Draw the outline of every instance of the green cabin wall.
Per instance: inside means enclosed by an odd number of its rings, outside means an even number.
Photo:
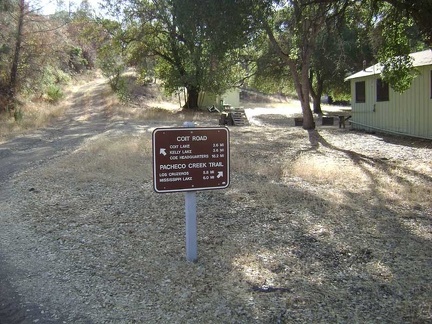
[[[432,65],[418,67],[420,74],[414,79],[410,89],[401,94],[389,89],[389,101],[379,102],[376,99],[376,81],[379,77],[379,74],[351,79],[352,109],[352,124],[354,129],[360,129],[368,131],[380,131],[431,139],[432,139],[432,93],[431,77]],[[366,99],[364,103],[355,103],[355,83],[360,81],[365,81]]]

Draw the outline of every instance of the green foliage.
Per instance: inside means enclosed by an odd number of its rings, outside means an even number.
[[[121,86],[121,76],[126,70],[126,66],[120,53],[116,51],[116,47],[108,44],[104,47],[102,47],[99,53],[98,64],[101,70],[103,75],[109,79],[109,83],[111,87],[114,91],[118,91]]]
[[[256,61],[256,69],[254,75],[249,84],[251,87],[256,89],[265,93],[280,93],[292,95],[295,94],[295,90],[290,71],[285,62],[273,51],[269,43],[263,43],[260,47],[261,54]]]
[[[130,100],[130,96],[126,80],[122,75],[126,72],[126,68],[127,66],[124,60],[123,50],[120,37],[121,31],[118,24],[115,24],[115,28],[111,32],[115,31],[114,36],[110,41],[100,48],[98,60],[98,65],[101,70],[103,75],[108,78],[110,86],[122,102],[126,102]]]
[[[116,92],[124,92],[125,85],[121,77],[126,70],[127,66],[126,59],[127,61],[127,56],[125,52],[125,47],[123,43],[124,34],[120,22],[103,19],[98,22],[106,31],[111,36],[105,40],[104,43],[99,45],[98,58],[97,62],[98,66],[101,70],[103,75],[108,78],[111,88]],[[122,94],[120,97],[124,97]]]
[[[20,108],[14,111],[14,118],[15,122],[19,123],[20,122],[22,121],[24,116],[23,112]]]
[[[10,11],[12,7],[12,0],[0,0],[0,12],[3,11]]]
[[[129,89],[127,85],[126,79],[124,77],[120,77],[117,83],[115,91],[117,95],[121,102],[126,103],[130,101],[130,94]]]
[[[20,102],[15,99],[8,98],[8,99],[2,101],[3,106],[0,106],[0,113],[6,112],[9,116],[13,116],[15,121],[17,123],[21,122],[24,116],[23,112],[21,108],[21,102]]]
[[[83,56],[83,51],[81,47],[79,47],[75,46],[70,49],[69,54],[70,58],[69,59],[69,66],[73,72],[79,73],[83,72],[86,68],[88,64],[88,62]]]
[[[326,23],[326,27],[319,32],[317,36],[315,48],[313,52],[311,65],[313,74],[312,85],[316,95],[320,97],[324,94],[329,94],[335,99],[345,98],[350,96],[350,83],[343,81],[347,75],[358,71],[363,68],[362,64],[363,60],[369,62],[373,60],[373,55],[371,46],[368,40],[368,31],[371,27],[367,18],[370,16],[370,11],[363,5],[356,3],[346,9],[345,14],[336,17]]]
[[[42,85],[46,87],[57,84],[64,84],[70,82],[71,78],[71,76],[58,68],[51,66],[46,66],[43,73],[41,80]]]
[[[59,101],[59,100],[63,98],[64,94],[61,89],[58,85],[49,85],[47,89],[47,93],[48,99],[51,103],[55,103]]]
[[[411,84],[414,79],[418,74],[418,70],[413,67],[413,62],[412,58],[408,55],[402,55],[388,58],[383,64],[382,76],[384,81],[385,81],[397,92],[402,93],[410,88]]]
[[[409,89],[413,80],[418,74],[417,70],[413,68],[413,61],[409,54],[411,51],[410,41],[407,35],[407,29],[413,26],[412,20],[406,17],[399,17],[389,14],[386,20],[383,21],[383,26],[382,30],[383,38],[383,43],[380,49],[379,49],[377,57],[383,66],[382,74],[383,80],[387,82],[397,92],[401,93]]]
[[[396,23],[401,19],[412,19],[415,24],[416,28],[418,32],[418,35],[427,46],[428,48],[432,48],[432,21],[431,17],[432,7],[432,1],[428,0],[374,0],[377,7],[386,8],[384,7],[391,8],[391,10]]]
[[[64,95],[61,89],[61,84],[66,84],[71,81],[71,76],[58,68],[51,66],[46,66],[40,79],[39,85],[37,89],[35,86],[34,90],[38,90],[46,95],[47,99],[52,103],[58,102]]]
[[[10,54],[11,50],[9,46],[5,44],[1,44],[3,45],[0,45],[0,89],[5,87],[7,84],[9,80],[9,75],[8,70],[10,63]]]
[[[347,85],[343,80],[347,73],[361,70],[363,60],[372,63],[372,53],[384,66],[383,77],[397,91],[401,92],[408,88],[416,74],[408,53],[421,49],[417,40],[418,29],[426,39],[430,38],[430,1],[381,0],[365,1],[244,0],[135,0],[123,1],[105,0],[106,9],[110,9],[115,19],[95,18],[87,0],[74,12],[40,19],[25,11],[23,35],[19,55],[16,93],[44,93],[54,101],[60,94],[60,85],[69,80],[68,73],[78,73],[95,66],[96,60],[112,87],[124,100],[128,100],[127,88],[122,76],[127,67],[134,66],[139,73],[140,79],[150,81],[156,77],[162,80],[167,91],[172,92],[181,87],[220,94],[232,86],[248,84],[267,92],[294,92],[293,79],[300,80],[311,70],[314,74],[313,84],[315,88],[321,83],[325,93],[343,94]],[[18,7],[16,1],[0,0],[0,93],[8,93],[12,63],[16,48]],[[264,24],[270,26],[286,60],[257,32]],[[306,93],[302,98],[310,98]]]
[[[75,14],[67,12],[52,16],[42,16],[33,10],[34,4],[25,0],[25,7],[19,6],[19,2],[11,0],[0,0],[0,100],[15,100],[18,95],[22,98],[43,95],[53,102],[58,100],[62,97],[61,85],[69,81],[72,74],[80,73],[94,66],[97,45],[102,43],[103,35],[91,15]],[[82,5],[81,11],[89,9]]]
[[[69,53],[66,44],[68,41],[68,35],[66,30],[57,20],[46,17],[43,19],[30,10],[21,10],[16,2],[11,2],[10,13],[6,14],[0,13],[0,26],[2,36],[0,40],[0,86],[4,89],[3,94],[6,93],[13,96],[24,95],[24,96],[45,93],[49,85],[61,82],[66,81],[66,77],[63,72],[59,72],[61,67],[67,70],[67,65]],[[23,25],[19,29],[19,21]],[[19,17],[22,19],[15,19]]]
[[[248,9],[249,0],[236,1],[228,0],[215,1],[211,0],[170,0],[148,1],[130,0],[130,6],[124,9],[124,19],[121,26],[105,24],[108,31],[123,49],[118,52],[126,63],[137,67],[141,75],[155,75],[162,80],[167,91],[174,91],[181,87],[185,87],[192,91],[207,91],[219,93],[236,84],[242,79],[240,64],[242,47],[248,41],[247,36],[249,32]],[[119,3],[111,2],[112,14],[117,13],[123,9]],[[196,103],[191,103],[191,107],[195,107]]]

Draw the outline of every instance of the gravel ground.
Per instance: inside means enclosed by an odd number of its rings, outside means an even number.
[[[158,194],[152,190],[151,132],[157,126],[180,126],[181,120],[161,120],[134,122],[109,120],[103,111],[94,111],[93,117],[84,121],[75,115],[72,129],[70,119],[57,128],[57,133],[44,133],[40,136],[60,146],[38,163],[26,163],[2,184],[0,220],[0,323],[369,323],[432,323],[432,224],[431,220],[432,142],[358,133],[332,126],[319,128],[318,148],[311,148],[306,131],[292,125],[291,115],[269,110],[265,113],[250,115],[251,127],[231,127],[231,186],[225,190],[198,192],[198,262],[186,263],[184,240],[184,197],[182,193]],[[199,126],[215,126],[217,116],[194,117]],[[96,95],[89,98],[88,113],[97,99]],[[16,160],[17,149],[11,150]],[[0,146],[5,150],[9,142]]]

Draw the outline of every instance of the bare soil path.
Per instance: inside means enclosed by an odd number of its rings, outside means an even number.
[[[22,136],[19,136],[5,143],[0,144],[0,182],[2,183],[16,173],[33,166],[48,161],[54,157],[66,153],[78,145],[86,138],[90,137],[107,129],[110,125],[105,110],[104,96],[107,92],[107,85],[104,79],[100,78],[95,81],[72,88],[67,100],[69,107],[65,115],[54,121],[50,126]]]
[[[8,208],[7,203],[10,198],[10,179],[24,171],[46,163],[55,158],[69,153],[76,148],[86,139],[113,128],[125,126],[123,122],[114,123],[110,121],[105,108],[110,105],[106,101],[107,95],[110,91],[105,79],[99,78],[88,83],[76,86],[72,88],[65,102],[69,106],[65,114],[55,121],[48,127],[15,138],[0,145],[0,207],[0,217],[5,221],[8,217]],[[19,295],[14,289],[14,283],[10,281],[10,275],[17,272],[14,266],[5,262],[5,243],[14,232],[13,224],[0,227],[0,324],[25,323],[64,323],[61,318],[52,318],[48,310],[36,304],[23,304]],[[37,264],[32,270],[34,275],[43,273],[44,269],[37,269]],[[35,189],[29,188],[29,193]]]

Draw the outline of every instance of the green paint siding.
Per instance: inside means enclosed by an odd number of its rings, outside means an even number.
[[[431,87],[431,75],[432,65],[419,67],[420,74],[415,79],[410,89],[401,94],[395,92],[390,87],[389,96],[389,101],[377,102],[376,85],[376,81],[379,75],[351,79],[352,107],[352,119],[354,128],[369,131],[375,130],[399,133],[407,135],[432,139],[432,110]],[[355,83],[360,81],[366,81],[366,87],[365,92],[366,98],[365,103],[355,103]]]
[[[224,104],[228,104],[234,107],[240,107],[240,90],[236,88],[227,90],[223,95],[217,95],[213,93],[205,92],[201,92],[199,98],[199,103],[200,107],[205,108],[214,105],[217,107],[221,108],[220,106],[221,100]]]

